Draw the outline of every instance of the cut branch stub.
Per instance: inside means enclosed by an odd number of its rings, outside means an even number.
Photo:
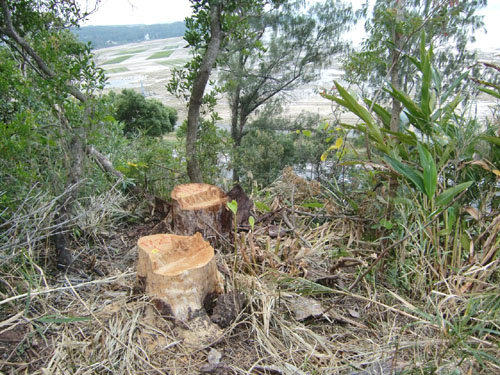
[[[192,313],[202,308],[205,297],[211,292],[221,293],[214,255],[214,249],[198,233],[193,236],[183,236],[168,234],[158,234],[140,238],[138,242],[139,251],[137,269],[138,284],[144,287],[146,293],[155,298],[157,305],[161,306],[164,311],[166,306],[173,316],[182,321],[189,320]]]
[[[225,206],[228,199],[227,195],[219,187],[201,183],[190,183],[176,186],[172,192],[171,196],[173,200],[172,211],[172,229],[174,233],[182,235],[192,235],[198,232],[202,233],[204,238],[210,240],[219,234],[230,230],[230,216]]]

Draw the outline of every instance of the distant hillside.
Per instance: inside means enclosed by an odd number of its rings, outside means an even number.
[[[142,41],[184,36],[185,26],[184,22],[174,22],[176,23],[147,25],[131,25],[109,26],[87,26],[72,30],[82,42],[91,42],[94,49],[117,45]]]

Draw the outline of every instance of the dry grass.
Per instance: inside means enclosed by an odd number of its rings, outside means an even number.
[[[252,233],[239,233],[237,262],[231,246],[224,240],[218,250],[218,267],[225,277],[228,290],[236,288],[245,294],[246,304],[236,320],[217,337],[189,338],[185,326],[162,318],[147,298],[134,295],[136,240],[150,231],[151,225],[112,229],[112,224],[123,215],[121,196],[93,198],[93,212],[78,221],[90,239],[99,239],[82,247],[81,261],[93,257],[106,276],[76,274],[47,274],[39,268],[39,282],[27,293],[15,285],[27,285],[26,279],[20,283],[22,271],[17,272],[17,280],[2,273],[2,284],[9,283],[9,288],[2,287],[0,334],[1,372],[7,373],[57,374],[196,374],[207,367],[209,351],[214,349],[222,355],[219,366],[206,373],[221,374],[491,374],[499,372],[498,308],[488,309],[488,303],[498,304],[499,286],[487,285],[480,293],[459,295],[435,290],[426,301],[410,299],[388,283],[382,274],[370,274],[350,293],[348,288],[379,251],[378,246],[361,241],[369,214],[362,218],[350,215],[329,201],[321,211],[299,207],[300,203],[321,195],[319,187],[286,173],[269,191],[269,201],[273,214],[261,216]],[[319,305],[320,312],[305,319],[300,318],[305,306]],[[472,313],[472,305],[492,314]]]

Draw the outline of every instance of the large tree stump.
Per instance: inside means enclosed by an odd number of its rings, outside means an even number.
[[[192,236],[183,236],[168,234],[159,234],[143,237],[138,240],[139,251],[137,269],[138,284],[144,289],[146,293],[154,298],[157,306],[164,312],[170,313],[179,320],[188,321],[193,313],[202,308],[205,297],[210,293],[222,293],[214,256],[214,250],[209,243],[203,240],[202,235],[198,233]]]
[[[192,235],[198,232],[202,234],[204,238],[213,243],[213,239],[222,233],[229,231],[231,227],[231,214],[225,205],[229,197],[218,187],[201,183],[190,183],[176,186],[173,190],[171,196],[173,200],[172,207],[172,231],[177,234],[182,235]]]

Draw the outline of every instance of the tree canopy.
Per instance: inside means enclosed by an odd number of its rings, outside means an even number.
[[[125,89],[114,98],[116,119],[124,123],[124,133],[126,134],[142,132],[143,134],[151,136],[159,136],[167,132],[172,132],[177,119],[177,111],[173,108],[168,107],[164,105],[159,101],[155,99],[148,99],[133,90]]]

